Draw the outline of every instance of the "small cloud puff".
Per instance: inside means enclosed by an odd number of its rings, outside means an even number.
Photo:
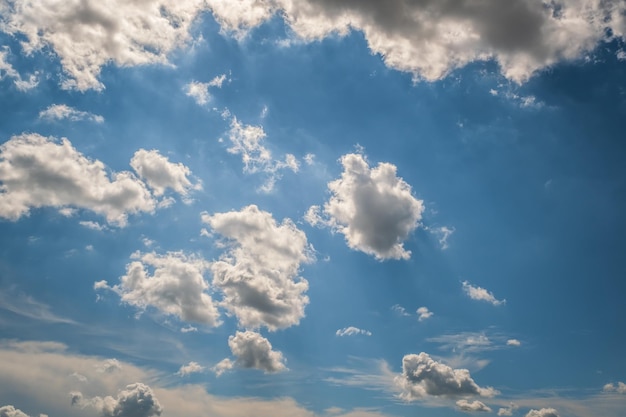
[[[462,284],[464,292],[473,300],[484,301],[489,303],[495,306],[499,306],[506,303],[506,299],[500,300],[496,299],[492,293],[485,289],[477,286],[473,286],[467,281],[463,281]]]
[[[336,335],[341,337],[345,336],[362,335],[371,336],[372,334],[370,331],[361,329],[351,326],[344,328],[336,331]]]
[[[423,306],[419,308],[416,311],[419,317],[418,318],[419,321],[423,321],[433,316],[434,314],[433,312],[429,311],[430,310],[426,307]]]
[[[471,402],[465,399],[461,399],[456,402],[457,407],[462,411],[467,412],[490,412],[493,410],[486,405],[482,402],[477,400]]]

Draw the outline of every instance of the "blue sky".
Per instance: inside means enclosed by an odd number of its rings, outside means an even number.
[[[15,0],[0,2],[0,142],[0,416],[233,417],[245,416],[372,417],[491,415],[529,417],[620,417],[626,408],[625,318],[626,148],[623,123],[626,113],[626,6],[621,1],[407,1],[239,0],[30,2]]]

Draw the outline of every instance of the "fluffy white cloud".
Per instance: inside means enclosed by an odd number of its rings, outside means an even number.
[[[207,83],[197,81],[193,81],[189,83],[184,86],[184,91],[186,95],[194,99],[198,105],[202,106],[208,104],[211,100],[211,95],[209,92],[209,88],[214,87],[221,88],[223,83],[226,79],[226,74],[221,75],[217,76]]]
[[[553,408],[542,408],[539,410],[531,409],[526,415],[525,417],[559,417],[558,413],[556,412],[558,411]]]
[[[162,155],[156,150],[147,151],[144,149],[139,149],[134,155],[130,163],[131,166],[153,191],[156,196],[160,196],[164,194],[165,190],[169,188],[182,195],[186,195],[191,188],[200,188],[199,184],[193,185],[188,177],[191,173],[188,167],[180,163],[171,163],[168,158]]]
[[[232,353],[236,359],[234,363],[228,361],[228,364],[244,368],[250,368],[262,370],[266,373],[274,373],[287,370],[282,353],[278,351],[273,351],[271,343],[265,338],[258,333],[249,331],[238,332],[233,336],[229,337],[228,343]],[[228,368],[227,362],[222,361],[217,365],[224,369]]]
[[[222,306],[237,317],[242,327],[253,329],[265,326],[271,331],[298,324],[309,301],[305,294],[308,289],[308,281],[298,276],[301,263],[313,261],[312,248],[307,242],[306,235],[288,218],[278,225],[270,213],[259,210],[257,206],[251,204],[240,211],[233,211],[211,215],[204,213],[201,219],[210,226],[214,232],[224,237],[229,248],[218,261],[211,264],[213,275],[213,285],[223,292]]]
[[[15,408],[11,405],[7,405],[5,406],[1,406],[0,409],[0,417],[29,417],[29,416],[20,410]]]
[[[608,392],[616,392],[622,394],[626,394],[626,384],[622,382],[618,382],[617,384],[610,383],[606,384],[603,388],[603,391]]]
[[[284,169],[289,169],[297,173],[299,169],[299,163],[293,154],[286,154],[284,161],[277,160],[273,159],[271,151],[263,145],[266,134],[261,126],[243,125],[234,116],[231,121],[231,127],[228,133],[228,137],[232,144],[232,146],[226,150],[230,153],[241,156],[244,167],[244,172],[252,174],[259,173],[264,173],[268,176],[265,182],[261,187],[261,191],[268,192],[272,191],[276,182],[280,177],[280,171]]]
[[[37,1],[17,0],[0,3],[0,13],[3,17],[2,31],[14,35],[23,35],[26,39],[21,43],[24,52],[28,54],[48,47],[57,54],[67,77],[62,84],[64,88],[84,91],[90,89],[102,90],[104,86],[98,79],[102,67],[110,62],[120,66],[132,66],[156,63],[167,64],[167,54],[187,41],[190,26],[198,14],[206,7],[203,0],[183,0],[165,4],[158,0],[131,2],[122,0],[88,1],[74,0],[70,1],[48,0]]]
[[[75,392],[71,393],[71,404],[83,407],[92,407],[96,409],[101,413],[103,417],[144,417],[161,416],[163,409],[150,387],[142,383],[136,383],[127,385],[125,389],[119,391],[116,398],[111,396],[101,397],[97,396],[86,400],[80,392]]]
[[[177,374],[181,376],[185,376],[189,375],[193,373],[199,373],[204,372],[205,368],[197,363],[192,361],[193,362],[190,362],[186,365],[181,366]]]
[[[353,30],[361,30],[373,53],[380,54],[388,66],[412,73],[415,79],[436,80],[473,61],[494,60],[498,63],[505,77],[522,83],[536,71],[560,61],[576,59],[593,49],[600,41],[608,37],[606,29],[611,29],[614,37],[624,38],[626,31],[626,4],[620,0],[572,0],[565,2],[549,2],[537,0],[483,1],[464,0],[456,1],[427,0],[419,1],[398,0],[391,2],[342,0],[248,0],[236,2],[236,6],[224,0],[207,0],[216,18],[226,30],[235,31],[239,37],[248,29],[268,20],[276,14],[280,14],[299,38],[308,41],[316,40],[335,34],[344,35]]]
[[[475,383],[467,369],[456,369],[434,360],[426,353],[412,354],[403,356],[403,371],[401,375],[396,377],[395,382],[402,391],[400,397],[407,401],[411,401],[429,396],[442,396],[449,397],[475,395],[490,397],[497,395],[497,391],[490,387],[482,388]]]
[[[204,273],[209,269],[209,263],[199,257],[186,255],[181,252],[169,252],[163,256],[155,253],[135,254],[136,260],[127,265],[126,274],[120,278],[120,284],[110,287],[106,281],[99,281],[94,284],[95,289],[109,289],[118,294],[123,302],[141,309],[151,306],[167,315],[173,315],[184,321],[201,323],[210,326],[217,326],[221,324],[218,311],[211,297],[207,292],[209,286],[204,277]]]
[[[475,400],[471,402],[465,399],[461,399],[456,402],[457,407],[462,411],[467,412],[490,412],[493,410],[486,405],[482,401]]]
[[[520,407],[513,403],[510,403],[509,407],[499,409],[497,415],[500,416],[512,416],[515,411]]]
[[[219,362],[213,367],[211,369],[216,375],[218,377],[234,367],[234,363],[231,359],[227,358],[225,358]]]
[[[426,320],[434,315],[434,313],[430,311],[429,310],[427,307],[419,307],[416,312],[419,315],[418,320],[421,321]]]
[[[62,120],[79,121],[83,120],[92,121],[96,123],[104,123],[104,117],[88,112],[78,110],[64,104],[54,104],[39,113],[39,118],[50,120]]]
[[[506,343],[507,346],[514,346],[516,347],[521,346],[521,342],[519,340],[515,339],[508,339]]]
[[[49,206],[57,207],[72,206],[88,209],[105,216],[108,222],[121,226],[126,224],[128,214],[154,211],[156,202],[142,181],[129,172],[125,171],[112,174],[110,179],[103,163],[97,160],[91,160],[76,150],[67,139],[56,140],[36,134],[21,134],[0,145],[0,217],[16,220],[29,213],[30,208]]]
[[[423,201],[417,199],[412,195],[410,186],[401,178],[396,175],[396,167],[389,163],[381,163],[372,169],[362,154],[346,154],[341,159],[344,170],[340,178],[329,183],[328,187],[331,194],[330,200],[324,204],[322,217],[319,206],[312,206],[304,217],[311,225],[325,225],[343,234],[349,247],[374,256],[379,260],[390,259],[408,259],[411,252],[404,249],[403,243],[419,224],[424,208]]]
[[[463,281],[462,284],[464,292],[472,299],[475,300],[484,301],[490,303],[495,306],[502,305],[506,303],[506,299],[500,300],[496,299],[493,293],[481,287],[476,286],[472,286],[468,281]]]
[[[455,232],[455,228],[446,226],[442,226],[440,227],[429,227],[428,230],[436,236],[442,250],[445,250],[449,248],[448,238]]]
[[[32,89],[38,85],[38,80],[35,74],[31,75],[28,80],[24,80],[21,76],[13,67],[10,62],[7,61],[8,53],[8,48],[4,48],[6,49],[0,50],[0,80],[5,78],[9,78],[13,79],[14,84],[18,90],[22,91],[26,91]],[[0,12],[1,10],[2,5],[0,5]]]
[[[361,329],[351,326],[345,328],[336,330],[336,335],[339,336],[350,336],[362,334],[362,335],[371,336],[372,334],[371,332],[367,330]]]

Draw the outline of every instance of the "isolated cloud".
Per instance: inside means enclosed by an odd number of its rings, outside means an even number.
[[[20,410],[15,408],[11,405],[0,406],[0,417],[29,417],[28,415],[24,413]]]
[[[240,1],[233,7],[222,0],[208,0],[214,15],[224,28],[241,36],[248,29],[259,25],[279,13],[299,38],[309,42],[336,34],[344,35],[355,29],[362,32],[372,52],[380,55],[389,67],[412,73],[415,79],[436,80],[443,78],[453,70],[474,61],[496,60],[504,76],[518,82],[523,82],[536,71],[560,61],[579,58],[594,48],[600,41],[609,37],[607,29],[616,37],[623,38],[626,31],[625,17],[626,4],[619,0],[573,0],[565,2],[549,2],[533,0],[513,0],[504,2],[497,0],[474,1],[470,0],[453,1],[427,0],[416,1],[396,0],[389,2],[342,0],[288,0]]]
[[[185,376],[189,375],[193,373],[199,373],[204,372],[205,368],[197,363],[192,361],[193,362],[190,362],[186,365],[181,366],[177,374],[181,376]]]
[[[97,123],[104,123],[104,117],[88,112],[78,110],[64,104],[54,104],[39,113],[39,119],[55,120],[59,120],[80,121],[85,120]]]
[[[371,169],[363,154],[346,154],[341,159],[344,170],[340,178],[329,183],[328,187],[331,194],[330,200],[324,204],[323,217],[318,206],[311,207],[304,218],[312,225],[325,225],[343,234],[349,247],[370,254],[380,260],[391,259],[408,259],[411,252],[404,249],[403,243],[419,224],[424,208],[423,201],[413,197],[410,186],[401,178],[396,175],[396,167],[389,163],[381,163],[376,167]]]
[[[307,242],[306,236],[291,220],[285,219],[278,225],[271,214],[261,210],[253,204],[237,211],[233,211],[211,215],[204,213],[201,220],[211,226],[212,230],[225,238],[228,248],[218,261],[212,263],[210,268],[213,273],[213,285],[223,292],[222,306],[237,317],[242,327],[254,329],[264,326],[272,331],[297,324],[304,315],[304,310],[310,299],[305,294],[308,289],[308,281],[298,276],[301,263],[313,261],[312,249]]]
[[[427,230],[436,236],[442,250],[445,250],[449,248],[448,240],[456,230],[454,227],[443,226],[439,227],[429,227]]]
[[[12,220],[16,220],[29,213],[29,209],[47,206],[59,207],[70,206],[88,209],[107,217],[107,222],[121,226],[126,224],[128,214],[154,211],[156,202],[142,181],[129,172],[125,171],[111,174],[111,179],[103,163],[97,160],[91,160],[76,150],[66,138],[60,140],[35,134],[21,134],[0,145],[0,216]]]
[[[280,171],[284,169],[289,169],[297,173],[299,169],[299,163],[293,154],[286,154],[284,161],[276,160],[272,157],[271,151],[263,144],[266,134],[261,126],[244,125],[239,122],[235,116],[231,121],[231,126],[227,136],[233,145],[226,150],[230,153],[241,156],[244,167],[244,172],[250,174],[261,173],[265,173],[267,177],[265,183],[260,189],[265,192],[272,191],[276,182],[280,177]]]
[[[493,410],[486,405],[480,401],[476,400],[471,402],[465,399],[461,399],[456,402],[457,407],[462,411],[467,412],[490,412]]]
[[[472,299],[475,300],[484,301],[490,303],[495,306],[502,305],[506,303],[506,299],[500,300],[496,299],[492,293],[485,289],[477,286],[473,286],[467,281],[463,281],[462,284],[464,292]]]
[[[506,343],[507,346],[514,346],[516,347],[521,346],[521,342],[519,340],[515,339],[508,339]]]
[[[434,313],[430,311],[429,310],[427,307],[419,307],[416,312],[419,315],[418,320],[421,321],[426,320],[434,315]]]
[[[229,337],[228,343],[232,353],[236,359],[233,365],[243,368],[250,368],[262,370],[266,373],[275,373],[287,370],[282,353],[278,351],[273,351],[271,343],[259,334],[251,331],[238,332],[233,336]]]
[[[210,326],[217,326],[221,324],[218,311],[211,297],[207,292],[209,286],[204,277],[204,273],[209,269],[209,263],[196,256],[190,256],[180,252],[169,252],[161,256],[153,252],[144,254],[135,254],[136,260],[127,265],[126,274],[120,278],[120,284],[110,287],[106,281],[99,281],[94,284],[95,289],[109,289],[118,294],[123,302],[141,309],[151,306],[167,315],[173,315],[184,321],[200,323]]]
[[[144,180],[153,191],[156,196],[160,196],[164,194],[165,190],[169,188],[182,195],[186,195],[191,188],[199,188],[199,184],[193,185],[189,179],[191,173],[190,169],[181,163],[171,163],[168,158],[162,155],[156,150],[147,151],[144,149],[138,149],[132,158],[130,164],[140,178]]]
[[[370,331],[361,329],[351,326],[345,328],[336,330],[336,335],[339,336],[345,336],[362,335],[371,336],[372,334]]]
[[[120,66],[132,66],[156,63],[167,64],[167,54],[187,41],[190,25],[205,6],[203,0],[184,0],[166,4],[156,0],[130,2],[121,0],[66,2],[51,0],[36,1],[17,0],[0,4],[0,14],[4,17],[0,29],[9,34],[26,38],[21,44],[25,55],[49,47],[59,58],[66,77],[62,84],[63,88],[84,91],[90,89],[101,90],[105,87],[98,79],[102,67],[110,62]]]
[[[476,395],[487,397],[491,397],[498,393],[492,387],[482,388],[475,383],[467,369],[454,369],[449,366],[434,360],[426,353],[410,354],[403,357],[403,373],[394,380],[402,392],[399,397],[407,401],[412,401],[429,396],[441,396],[450,397]]]
[[[410,315],[403,306],[398,305],[400,304],[396,304],[391,307],[391,310],[395,312],[401,316],[405,316],[406,317],[410,316]]]
[[[202,106],[208,104],[211,99],[211,95],[209,92],[209,88],[214,87],[221,88],[223,83],[226,79],[226,75],[222,73],[222,75],[214,77],[211,81],[205,83],[197,81],[193,81],[189,83],[184,86],[184,90],[186,95],[194,99],[198,105]]]
[[[83,407],[92,407],[99,411],[103,417],[144,417],[161,416],[163,409],[150,387],[142,383],[136,383],[127,385],[125,389],[119,391],[116,398],[110,396],[102,397],[97,396],[86,400],[80,392],[75,392],[71,393],[71,404]]]
[[[500,416],[512,416],[515,411],[520,407],[513,403],[510,403],[509,407],[499,409],[497,415]]]
[[[527,413],[525,417],[559,417],[558,413],[556,412],[558,411],[553,408],[543,408],[539,410],[532,409]]]
[[[609,383],[605,385],[604,384],[603,391],[608,392],[616,392],[622,394],[626,394],[626,384],[620,381],[621,382],[617,382],[617,384]]]

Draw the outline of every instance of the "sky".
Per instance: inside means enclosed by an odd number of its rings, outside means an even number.
[[[618,0],[360,0],[71,0],[0,0],[0,417],[414,417],[481,415],[528,417],[623,417],[626,407],[626,217],[626,3]]]

